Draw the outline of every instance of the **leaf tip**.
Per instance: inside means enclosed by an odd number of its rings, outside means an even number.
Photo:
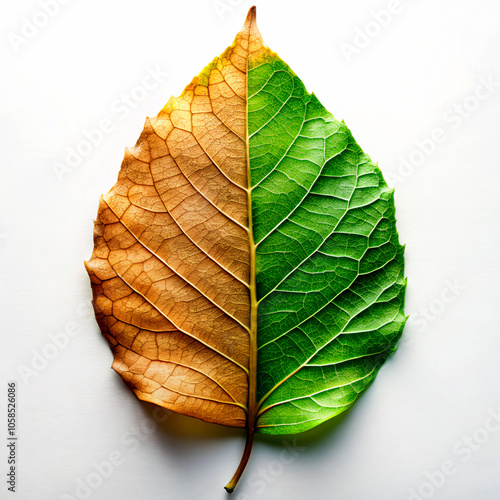
[[[257,26],[256,15],[256,5],[250,8],[247,14],[243,28],[244,31],[248,30],[249,35],[260,39],[262,38],[259,31]]]
[[[249,11],[247,15],[243,26],[241,31],[237,36],[242,37],[248,41],[249,49],[255,59],[257,56],[262,54],[267,47],[257,26],[256,15],[256,6],[252,6]]]
[[[256,6],[254,5],[249,9],[245,22],[245,26],[249,26],[252,24],[256,23]]]

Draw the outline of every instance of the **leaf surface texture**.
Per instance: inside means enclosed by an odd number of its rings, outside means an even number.
[[[256,26],[254,8],[233,44],[194,78],[179,97],[171,99],[155,118],[148,118],[135,148],[127,148],[116,185],[100,200],[92,258],[86,264],[92,283],[97,320],[114,353],[113,367],[140,398],[205,421],[272,434],[290,434],[307,430],[347,409],[374,379],[380,367],[395,348],[404,328],[404,251],[398,240],[393,193],[387,186],[377,165],[363,152],[344,123],[337,121],[307,89],[290,67],[265,45]]]

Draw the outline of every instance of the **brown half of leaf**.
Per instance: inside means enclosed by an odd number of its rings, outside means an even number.
[[[232,45],[194,78],[179,97],[170,99],[157,117],[148,120],[135,147],[126,149],[118,181],[106,196],[101,198],[94,232],[95,250],[86,265],[92,283],[94,308],[99,325],[114,354],[113,367],[141,399],[205,421],[237,427],[251,426],[250,447],[254,421],[256,361],[256,318],[251,319],[255,255],[249,214],[250,202],[247,121],[247,60],[265,48],[255,23],[254,7]]]

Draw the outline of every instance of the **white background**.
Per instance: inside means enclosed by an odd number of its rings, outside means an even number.
[[[376,161],[395,190],[400,241],[406,244],[407,312],[412,316],[397,352],[380,371],[376,381],[348,413],[295,438],[302,449],[292,461],[279,438],[257,437],[249,466],[232,499],[404,500],[417,498],[496,500],[500,495],[500,427],[490,415],[500,413],[499,257],[500,5],[496,0],[400,0],[332,1],[267,0],[258,4],[258,23],[266,43],[284,59],[337,118],[344,119],[362,148]],[[18,381],[18,493],[6,491],[6,450],[0,453],[0,498],[55,500],[74,498],[137,500],[226,499],[223,487],[234,472],[244,445],[244,433],[173,414],[152,429],[153,406],[139,401],[110,368],[112,356],[89,311],[90,285],[82,261],[91,257],[93,223],[100,195],[107,192],[115,182],[125,147],[135,145],[146,116],[153,116],[235,38],[251,3],[239,0],[160,1],[70,0],[42,26],[28,29],[24,18],[43,25],[44,17],[38,1],[4,2],[0,24],[0,131],[1,179],[0,236],[2,335],[0,439],[6,434],[6,380]],[[86,132],[98,127],[103,119],[113,127],[70,171],[56,176],[56,162],[63,164],[69,148],[81,147]],[[97,476],[93,463],[106,461],[113,452],[122,458],[109,477]],[[168,73],[155,88],[145,91],[140,87],[150,67]],[[383,28],[375,13],[392,6],[397,10]],[[126,93],[137,98],[131,106],[120,103]],[[81,481],[91,483],[92,489],[77,488]],[[445,476],[438,472],[444,464],[452,474]],[[440,137],[440,144],[430,144],[433,136]]]

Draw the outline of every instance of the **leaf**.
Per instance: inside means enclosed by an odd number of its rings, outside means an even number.
[[[177,98],[171,98],[155,119],[148,119],[135,148],[126,149],[117,184],[101,199],[95,229],[95,248],[87,267],[91,280],[97,321],[114,354],[113,366],[139,398],[209,422],[247,428],[247,442],[240,466],[226,489],[231,492],[248,462],[254,433],[287,434],[305,431],[347,409],[373,380],[382,364],[396,347],[406,320],[403,309],[405,288],[403,250],[397,238],[393,192],[387,186],[378,167],[362,151],[343,122],[338,122],[305,87],[295,73],[265,45],[256,26],[254,7],[232,46],[205,68]]]

